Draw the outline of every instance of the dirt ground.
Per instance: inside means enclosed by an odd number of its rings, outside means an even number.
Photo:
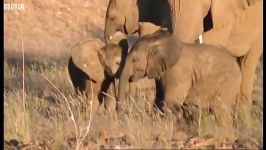
[[[237,134],[237,140],[233,141],[228,141],[225,139],[217,139],[203,131],[212,129],[214,125],[212,120],[212,116],[202,118],[202,122],[199,128],[201,134],[194,136],[188,134],[177,129],[175,120],[171,114],[163,116],[159,112],[153,111],[153,99],[154,95],[149,95],[143,91],[138,96],[127,101],[123,102],[122,113],[118,118],[112,114],[99,110],[91,112],[92,108],[96,108],[97,102],[98,101],[77,96],[70,81],[67,69],[67,63],[70,51],[70,47],[77,43],[91,39],[98,38],[103,40],[104,18],[108,0],[79,0],[75,1],[65,0],[20,1],[16,0],[5,0],[4,3],[21,3],[25,4],[25,11],[4,11],[4,122],[4,149],[74,149],[78,146],[81,149],[112,149],[147,148],[152,149],[173,148],[171,149],[197,148],[201,149],[208,148],[240,148],[259,149],[263,148],[262,133],[263,102],[262,93],[263,84],[262,75],[262,59],[256,70],[256,77],[254,85],[252,109],[252,117],[250,121],[252,128],[248,130],[251,134],[245,137],[244,132]],[[23,75],[22,48],[25,54],[24,77]],[[25,94],[23,94],[23,82],[25,89]],[[241,129],[236,129],[237,133]]]

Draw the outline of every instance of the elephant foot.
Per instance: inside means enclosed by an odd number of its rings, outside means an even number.
[[[100,102],[97,108],[96,113],[97,115],[101,115],[104,114],[105,109],[103,105],[104,104],[100,104]]]
[[[111,98],[106,98],[104,104],[105,109],[109,111],[114,112],[116,108],[116,100]]]
[[[118,103],[117,101],[116,106],[116,111],[118,114],[122,112],[122,107],[119,101]]]
[[[241,134],[241,135],[245,135],[249,136],[250,133],[251,135],[252,123],[252,118],[253,120],[251,113],[251,103],[250,105],[248,101],[238,101],[236,107],[235,107],[234,122],[235,125]]]
[[[112,110],[112,111],[105,109],[104,113],[105,111],[105,117],[106,115],[109,119],[110,117],[110,120],[115,121],[118,119],[118,113],[117,115],[116,111]]]
[[[230,110],[227,109],[229,108],[221,105],[219,106],[212,107],[212,112],[214,113],[216,124],[217,122],[217,128],[215,128],[214,132],[217,138],[224,139],[226,139],[228,141],[232,141],[236,140],[236,136],[235,131],[236,131],[233,125],[233,118],[232,118]]]
[[[184,103],[181,107],[182,112],[181,113],[182,116],[184,121],[186,122],[186,127],[187,131],[190,135],[197,136],[199,135],[200,123],[201,111],[197,105],[193,103],[188,102],[184,102]]]

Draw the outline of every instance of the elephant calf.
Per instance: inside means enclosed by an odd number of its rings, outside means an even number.
[[[107,92],[109,96],[107,96],[106,101],[111,108],[111,99],[115,99],[110,97],[110,95],[114,97],[116,96],[113,93],[112,78],[111,74],[106,73],[106,69],[102,66],[98,56],[99,49],[106,48],[105,43],[98,39],[93,39],[95,40],[90,40],[76,45],[72,47],[71,52],[71,56],[68,63],[68,70],[70,78],[75,89],[76,93],[81,93],[85,95],[89,98],[93,98],[98,100],[102,103],[105,96],[100,92]],[[125,35],[117,32],[111,42],[111,43],[120,44],[123,48],[127,49],[127,43],[125,46]]]
[[[125,88],[129,82],[133,82],[145,77],[156,80],[156,98],[155,102],[160,109],[163,110],[164,103],[172,112],[177,113],[185,101],[199,99],[201,104],[203,104],[213,112],[217,119],[217,121],[226,127],[233,125],[232,119],[230,115],[231,108],[235,103],[240,89],[241,79],[241,73],[240,68],[235,58],[224,48],[201,44],[189,44],[183,43],[167,32],[162,30],[160,30],[152,34],[143,37],[134,44],[126,59],[125,65],[120,77],[118,100],[122,100],[126,98],[126,94],[127,92]]]

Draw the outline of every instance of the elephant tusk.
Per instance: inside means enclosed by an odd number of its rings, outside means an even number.
[[[199,43],[202,44],[203,42],[203,38],[202,33],[199,37]]]
[[[112,36],[109,36],[109,40],[112,40]]]

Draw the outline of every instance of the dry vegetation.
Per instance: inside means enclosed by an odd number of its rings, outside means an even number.
[[[26,148],[37,149],[75,149],[80,142],[80,149],[121,148],[218,148],[263,148],[262,137],[262,63],[258,65],[256,81],[254,85],[252,116],[250,120],[253,129],[249,129],[252,134],[247,137],[242,133],[237,135],[239,140],[233,142],[224,140],[221,141],[213,138],[209,135],[203,134],[215,127],[211,116],[202,116],[199,132],[200,136],[191,136],[179,130],[182,123],[176,122],[170,113],[165,116],[153,111],[152,102],[153,95],[146,95],[145,92],[140,92],[139,96],[123,102],[123,113],[119,118],[100,109],[96,110],[97,101],[80,97],[74,94],[74,90],[68,76],[67,65],[67,60],[69,53],[69,47],[80,41],[86,40],[90,38],[102,38],[103,34],[104,16],[108,0],[79,0],[75,1],[65,0],[59,0],[55,1],[47,0],[41,1],[23,1],[27,9],[23,12],[15,12],[5,11],[4,18],[4,40],[5,44],[4,71],[4,131],[5,149],[22,149]],[[22,50],[22,42],[25,53],[25,74],[23,78]],[[25,80],[25,98],[23,101],[23,79]],[[23,2],[17,1],[5,0],[5,3]],[[70,116],[73,111],[73,118]]]

